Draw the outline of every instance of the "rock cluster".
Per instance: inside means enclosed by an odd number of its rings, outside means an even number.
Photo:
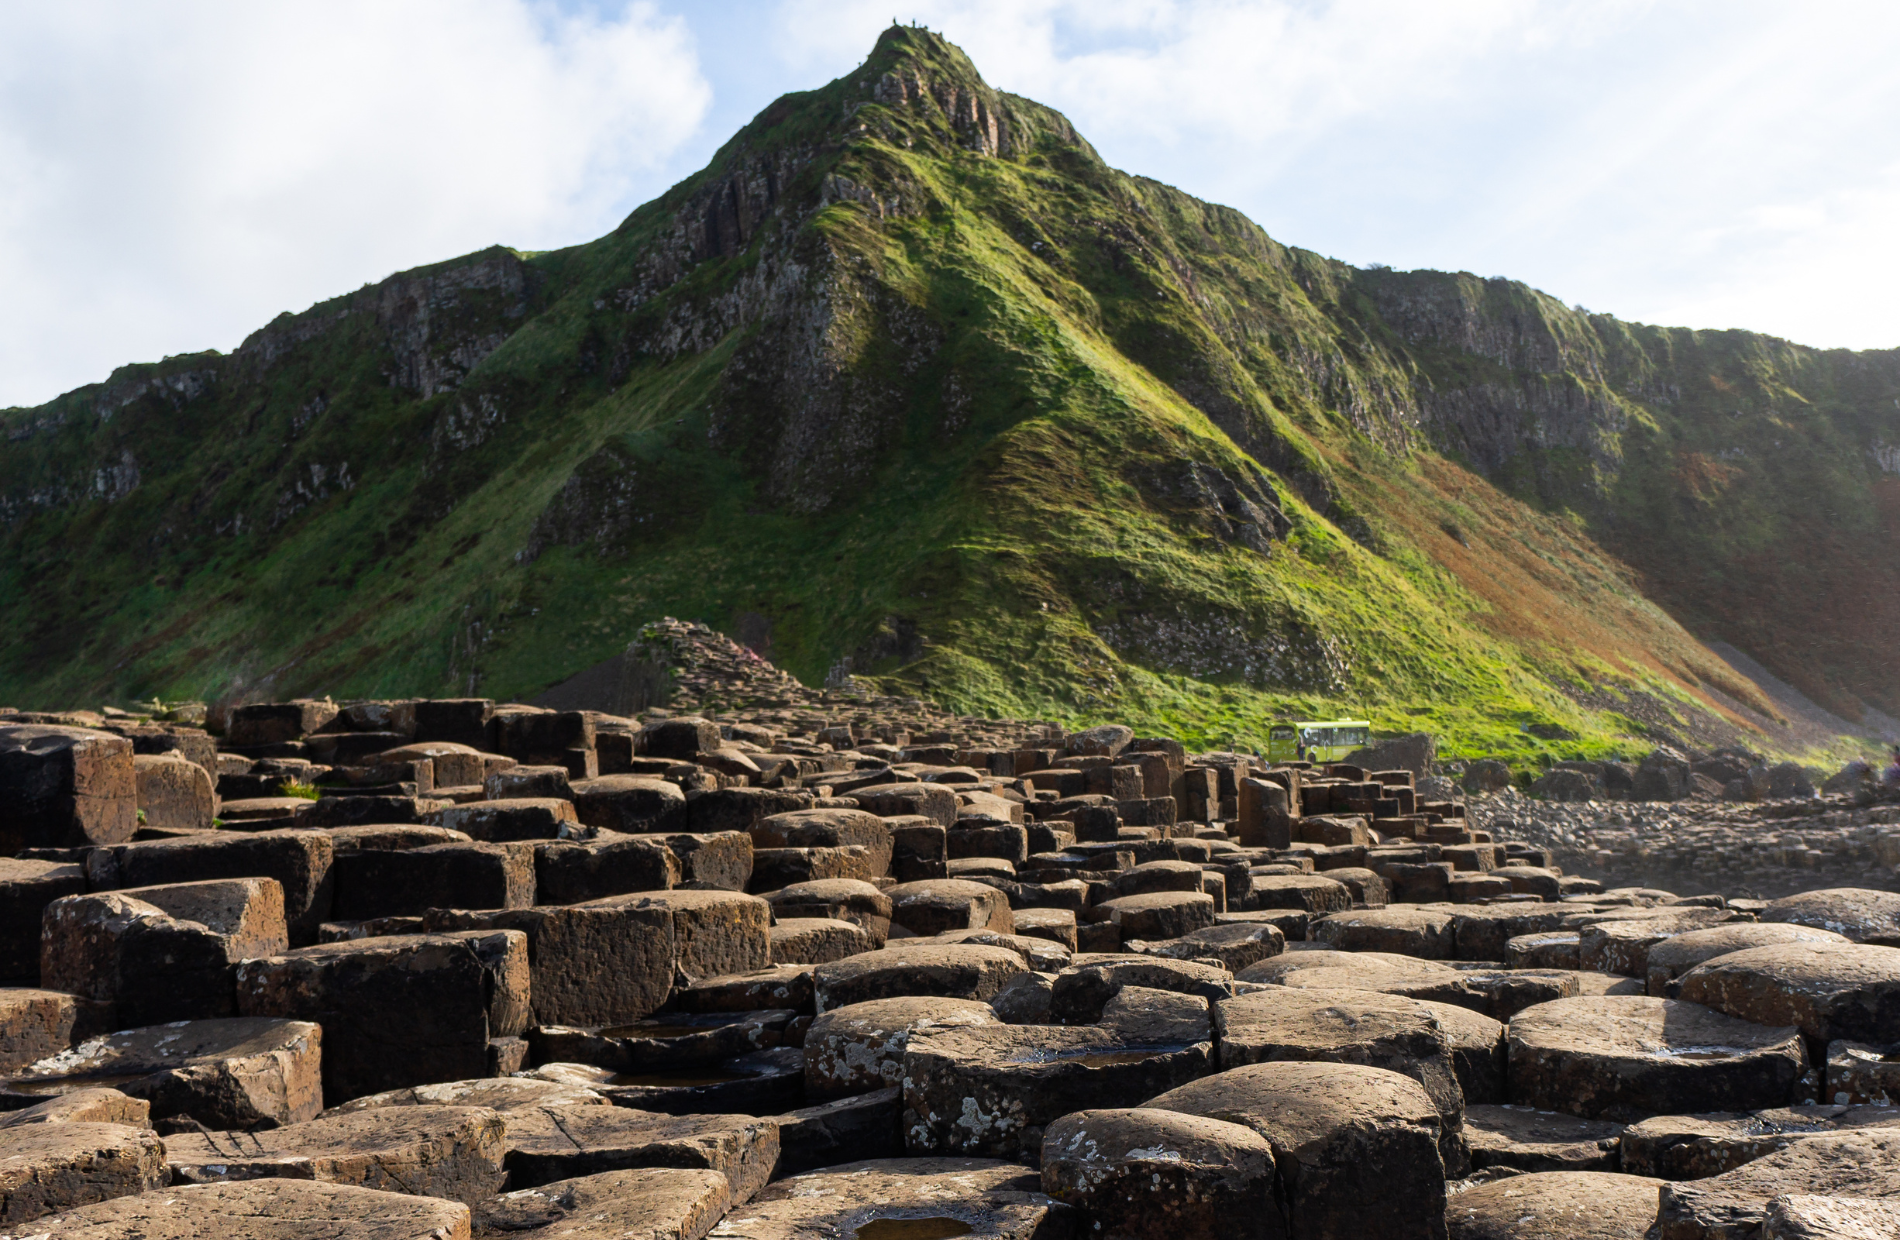
[[[711,717],[663,708],[637,718],[464,700],[259,703],[230,710],[218,738],[186,725],[97,718],[0,717],[0,952],[0,1236],[266,1238],[948,1237],[1700,1237],[1891,1234],[1900,1192],[1900,896],[1859,885],[1767,901],[1603,884],[1565,872],[1547,847],[1505,840],[1417,769],[1268,763],[1106,727],[953,719],[911,704],[800,693]]]

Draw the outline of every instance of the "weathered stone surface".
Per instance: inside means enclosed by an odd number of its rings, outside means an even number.
[[[703,828],[688,826],[687,797],[678,785],[655,777],[615,774],[581,781],[573,787],[574,813],[581,823],[606,830],[628,834],[697,830]]]
[[[1235,974],[1239,981],[1282,983],[1295,974],[1322,969],[1363,974],[1373,985],[1381,978],[1398,978],[1428,983],[1454,981],[1463,976],[1459,970],[1441,962],[1379,951],[1341,951],[1314,947],[1309,944],[1253,965]]]
[[[475,841],[494,842],[555,839],[559,837],[564,824],[577,821],[573,804],[568,800],[551,797],[520,797],[457,804],[438,811],[436,819],[442,827],[460,832]]]
[[[779,963],[819,964],[874,950],[876,946],[869,932],[854,923],[824,918],[779,919],[770,929],[772,958]]]
[[[1507,941],[1506,962],[1513,968],[1557,969],[1579,970],[1581,954],[1580,935],[1577,931],[1553,931],[1516,936]]]
[[[1497,1167],[1526,1172],[1569,1171],[1615,1171],[1619,1165],[1619,1141],[1625,1126],[1610,1121],[1594,1120],[1521,1106],[1481,1104],[1467,1101],[1464,1117],[1464,1134],[1473,1170]]]
[[[94,892],[221,879],[273,878],[281,885],[290,940],[293,945],[314,943],[319,925],[331,917],[333,842],[327,831],[286,829],[254,832],[219,832],[96,848],[86,855],[85,866],[90,887]]]
[[[1758,1235],[1773,1199],[1789,1194],[1885,1200],[1900,1199],[1900,1131],[1873,1129],[1805,1139],[1726,1173],[1705,1179],[1665,1184],[1660,1193],[1657,1221],[1659,1240],[1740,1240]]]
[[[677,972],[692,980],[752,972],[770,966],[770,906],[759,897],[728,890],[677,890],[624,896],[595,902],[595,906],[664,911],[672,920]]]
[[[602,1029],[541,1025],[530,1032],[537,1061],[593,1064],[629,1074],[652,1074],[692,1069],[710,1069],[726,1060],[779,1046],[795,1014],[785,1010],[693,1015],[666,1013],[653,1019]]]
[[[0,989],[0,1073],[12,1073],[31,1063],[65,1050],[71,1045],[76,1015],[75,999],[72,994],[42,989]]]
[[[905,1048],[914,1032],[943,1028],[1000,1024],[990,1004],[977,1000],[915,996],[872,1000],[829,1010],[816,1017],[806,1034],[803,1050],[808,1097],[821,1099],[891,1087],[901,1083]]]
[[[1043,938],[1060,945],[1073,953],[1078,947],[1077,921],[1075,911],[1063,908],[1013,909],[1015,933],[1022,936]]]
[[[1053,1015],[1053,992],[1054,974],[1027,972],[1012,977],[990,1000],[990,1005],[1004,1023],[1018,1025],[1044,1025],[1057,1023]]]
[[[699,1013],[788,1009],[809,1015],[815,1011],[812,966],[794,965],[772,967],[751,972],[705,978],[679,987],[674,993],[671,1006],[680,1012]]]
[[[0,853],[12,854],[26,848],[117,844],[130,840],[138,828],[132,741],[109,733],[80,728],[34,725],[0,725],[0,802],[8,811],[0,820]]]
[[[1445,1176],[1440,1154],[1440,1111],[1416,1080],[1381,1069],[1346,1064],[1280,1062],[1245,1065],[1183,1086],[1151,1099],[1146,1107],[1208,1117],[1250,1128],[1272,1144],[1277,1165],[1275,1199],[1286,1216],[1286,1234],[1292,1237],[1419,1237],[1441,1240],[1445,1235]]]
[[[1013,933],[1013,920],[1007,896],[996,888],[968,880],[945,878],[898,884],[885,890],[884,894],[891,902],[890,922],[917,936],[931,936],[948,931],[977,929]]]
[[[1821,942],[1774,945],[1730,953],[1699,964],[1677,980],[1679,997],[1764,1025],[1794,1025],[1817,1044],[1841,1040],[1889,1043],[1900,1028],[1900,949],[1866,944]]]
[[[861,846],[869,850],[869,865],[874,876],[889,873],[892,850],[891,830],[885,820],[868,811],[838,808],[817,808],[772,815],[761,820],[750,832],[755,849],[806,848]]]
[[[744,1115],[659,1115],[623,1107],[578,1106],[522,1109],[508,1113],[506,1165],[511,1186],[527,1188],[577,1176],[656,1166],[702,1168],[722,1173],[731,1184],[735,1204],[751,1199],[769,1179],[781,1149],[777,1122]]]
[[[1639,1176],[1588,1170],[1542,1171],[1482,1184],[1457,1194],[1448,1204],[1447,1223],[1451,1240],[1643,1240],[1655,1220],[1660,1181]]]
[[[1829,931],[1855,942],[1900,948],[1900,893],[1856,888],[1832,888],[1801,893],[1771,901],[1760,915],[1763,922],[1796,924]]]
[[[1579,919],[1579,969],[1647,979],[1648,953],[1654,946],[1676,935],[1736,921],[1739,915],[1722,910],[1690,907],[1637,910],[1627,914],[1607,914]]]
[[[1805,1139],[1858,1128],[1900,1127],[1900,1109],[1882,1106],[1817,1105],[1768,1109],[1751,1113],[1723,1112],[1653,1117],[1630,1125],[1622,1136],[1623,1169],[1668,1180],[1701,1179],[1721,1174]]]
[[[332,1104],[391,1089],[488,1075],[490,1039],[518,1035],[529,1021],[529,968],[526,936],[518,931],[472,931],[362,939],[303,948],[280,956],[242,962],[238,972],[239,1009],[246,1014],[316,1021],[324,1030],[323,1093]]]
[[[1228,969],[1236,973],[1261,961],[1281,954],[1285,948],[1285,936],[1276,926],[1262,924],[1226,924],[1194,931],[1175,939],[1152,942],[1138,940],[1124,942],[1124,951],[1185,960],[1217,960]]]
[[[1254,874],[1252,892],[1256,907],[1294,909],[1319,914],[1350,909],[1353,898],[1350,889],[1335,880],[1316,874]]]
[[[1248,1127],[1200,1116],[1155,1109],[1090,1109],[1064,1116],[1047,1126],[1041,1150],[1042,1187],[1052,1198],[1080,1208],[1089,1224],[1088,1234],[1107,1240],[1144,1240],[1164,1236],[1180,1240],[1214,1240],[1225,1237],[1277,1240],[1287,1235],[1286,1220],[1275,1198],[1277,1175],[1272,1144]]]
[[[1341,951],[1377,951],[1434,960],[1450,959],[1456,956],[1453,916],[1450,912],[1399,905],[1385,908],[1333,914],[1315,921],[1308,930],[1311,939]]]
[[[144,1100],[134,1098],[116,1089],[102,1087],[76,1090],[20,1110],[0,1114],[0,1129],[50,1123],[94,1123],[117,1124],[143,1129],[151,1127],[151,1105]]]
[[[302,1021],[244,1017],[186,1022],[122,1031],[85,1041],[67,1051],[27,1066],[4,1086],[9,1094],[29,1097],[65,1094],[106,1085],[149,1103],[154,1119],[188,1116],[200,1123],[225,1128],[294,1123],[316,1117],[324,1105],[321,1085],[324,1033],[317,1025]]]
[[[144,828],[155,830],[209,830],[212,826],[218,803],[211,776],[201,765],[176,754],[135,754],[133,760],[138,814],[142,815]]]
[[[1105,922],[1117,926],[1124,940],[1170,940],[1214,925],[1215,903],[1212,896],[1198,892],[1156,892],[1145,894],[1120,896],[1092,906],[1083,913],[1090,922]]]
[[[1648,1115],[1712,1110],[1723,1106],[1770,1107],[1790,1103],[1807,1070],[1806,1054],[1796,1028],[1756,1025],[1693,1003],[1636,996],[1563,999],[1526,1009],[1512,1020],[1508,1037],[1511,1101],[1593,1118],[1629,1120]]]
[[[990,1025],[912,1033],[902,1064],[905,1148],[916,1153],[960,1153],[1014,1156],[1039,1150],[1046,1125],[1063,1115],[1097,1104],[1134,1105],[1213,1070],[1210,1044],[1137,1046],[1106,1029]]]
[[[698,1240],[712,1230],[732,1205],[732,1189],[724,1175],[709,1169],[650,1167],[588,1175],[509,1192],[480,1203],[475,1210],[477,1236],[507,1236],[519,1240]]]
[[[667,909],[635,906],[614,898],[605,902],[511,910],[433,910],[424,921],[428,931],[517,930],[526,935],[533,1023],[541,1025],[597,1026],[622,1024],[642,1019],[667,1003],[678,966],[673,917]]]
[[[826,879],[796,883],[765,895],[777,918],[784,919],[821,917],[852,922],[862,927],[870,934],[875,947],[883,947],[888,938],[892,911],[892,900],[871,882],[853,879]]]
[[[320,1181],[455,1200],[471,1205],[492,1196],[501,1188],[504,1122],[500,1114],[487,1108],[419,1105],[326,1116],[310,1121],[261,1131],[180,1133],[166,1139],[165,1155],[175,1183],[200,1183],[273,1177]]]
[[[1027,971],[1020,954],[1006,948],[972,945],[909,945],[898,939],[890,947],[815,966],[813,978],[816,1009],[820,1013],[870,1000],[910,996],[930,996],[978,1000],[989,1000],[1013,975]]]
[[[1504,1103],[1507,1097],[1507,1055],[1505,1043],[1507,1028],[1503,1023],[1462,1006],[1419,999],[1419,1004],[1437,1020],[1451,1056],[1455,1074],[1466,1103]]]
[[[431,1084],[360,1097],[324,1112],[325,1117],[398,1106],[481,1107],[503,1112],[535,1107],[582,1105],[609,1105],[606,1097],[589,1089],[566,1083],[522,1077],[501,1077]]]
[[[358,851],[340,854],[335,859],[334,915],[339,921],[422,914],[433,908],[510,909],[530,907],[535,903],[535,857],[533,844],[472,842],[434,845],[397,851]]]
[[[549,841],[535,846],[536,900],[543,904],[577,904],[625,894],[671,890],[682,880],[683,869],[677,854],[662,840],[644,836],[628,836],[603,831],[591,839]]]
[[[1761,1228],[1762,1240],[1887,1240],[1900,1232],[1900,1201],[1790,1194],[1776,1198],[1771,1202]]]
[[[458,1202],[309,1181],[270,1179],[254,1181],[187,1186],[107,1201],[44,1220],[32,1233],[53,1240],[295,1240],[469,1240],[469,1209]]]
[[[780,1122],[781,1152],[776,1174],[780,1176],[881,1156],[901,1147],[901,1090],[896,1085],[866,1093],[856,1094],[802,1108],[774,1117]]]
[[[1133,1045],[1171,1045],[1210,1042],[1212,1037],[1212,1010],[1209,1000],[1204,997],[1125,984],[1103,1007],[1099,1026]]]
[[[6,1131],[0,1138],[0,1225],[19,1226],[58,1212],[161,1187],[166,1183],[165,1147],[155,1133],[119,1124],[74,1122],[24,1126]],[[42,1228],[32,1228],[33,1233],[50,1234]]]
[[[73,864],[7,857],[0,859],[0,978],[15,979],[32,984],[38,984],[40,928],[45,907],[56,899],[88,891],[83,867]]]
[[[604,1093],[616,1107],[664,1115],[776,1115],[805,1105],[802,1051],[794,1047],[776,1046],[705,1066],[666,1071],[625,1073],[612,1068],[573,1063],[545,1063],[528,1074],[537,1078],[576,1084]]]
[[[1836,1040],[1826,1045],[1824,1098],[1831,1104],[1868,1104],[1891,1105],[1900,1100],[1900,1057],[1890,1047]]]
[[[875,1160],[838,1166],[785,1179],[769,1187],[744,1209],[746,1240],[804,1240],[811,1237],[855,1237],[859,1240],[919,1240],[931,1236],[964,1236],[972,1240],[1079,1240],[1080,1228],[1071,1209],[1043,1195],[1035,1173],[1018,1164],[966,1158],[909,1158]]]
[[[1842,936],[1830,931],[1797,924],[1761,922],[1717,926],[1674,934],[1648,948],[1646,963],[1646,987],[1652,997],[1676,997],[1668,992],[1673,981],[1705,961],[1737,951],[1783,943],[1818,942],[1843,942]]]
[[[1096,959],[1084,953],[1077,963],[1059,972],[1052,986],[1052,1012],[1055,1020],[1070,1025],[1092,1024],[1100,1020],[1107,1004],[1126,985],[1193,995],[1205,1001],[1223,1000],[1233,994],[1232,980],[1225,970],[1209,963],[1120,954]]]

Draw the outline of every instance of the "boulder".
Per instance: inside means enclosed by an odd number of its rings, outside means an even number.
[[[577,821],[573,804],[569,800],[553,797],[511,797],[456,804],[438,811],[436,821],[444,828],[460,832],[475,841],[496,843],[529,840],[549,840],[560,838],[564,825]]]
[[[1178,1240],[1281,1240],[1288,1235],[1285,1219],[1275,1198],[1277,1175],[1272,1144],[1248,1127],[1205,1117],[1155,1109],[1089,1109],[1063,1116],[1046,1127],[1040,1154],[1043,1191],[1054,1199],[1079,1208],[1091,1225],[1087,1234],[1106,1240],[1145,1240],[1162,1235]]]
[[[778,1116],[781,1136],[781,1155],[775,1174],[783,1176],[882,1155],[900,1147],[901,1089],[892,1086],[808,1106]]]
[[[1285,936],[1276,926],[1265,924],[1225,924],[1194,931],[1174,939],[1151,942],[1136,940],[1123,943],[1125,951],[1181,960],[1215,960],[1231,971],[1236,972],[1282,953],[1285,948]]]
[[[1772,1107],[1794,1100],[1809,1066],[1798,1031],[1790,1026],[1766,1026],[1734,1018],[1694,1003],[1635,996],[1567,998],[1527,1008],[1512,1020],[1507,1038],[1512,1102],[1592,1118],[1631,1120],[1647,1115],[1707,1111],[1727,1106]]]
[[[573,813],[582,824],[618,833],[632,834],[705,829],[697,826],[688,827],[689,815],[686,795],[678,785],[656,777],[624,774],[614,774],[581,781],[573,786]]]
[[[777,918],[827,918],[851,922],[863,928],[870,936],[875,947],[883,947],[888,938],[893,906],[891,898],[871,882],[851,879],[829,879],[797,883],[764,895]]]
[[[1900,1233],[1900,1201],[1859,1198],[1846,1199],[1806,1194],[1788,1194],[1774,1199],[1769,1206],[1761,1230],[1762,1240],[1880,1240]]]
[[[610,1105],[604,1095],[574,1084],[517,1076],[494,1078],[482,1078],[412,1087],[358,1098],[323,1112],[326,1117],[398,1106],[479,1107],[502,1112],[538,1107],[582,1105]]]
[[[901,1084],[905,1048],[914,1033],[944,1028],[998,1024],[999,1019],[990,1004],[976,1000],[909,996],[866,1001],[828,1010],[816,1018],[805,1035],[803,1050],[807,1095],[814,1100],[887,1088]]]
[[[1369,771],[1409,771],[1416,779],[1431,775],[1437,754],[1435,738],[1429,732],[1403,735],[1352,751],[1345,759],[1345,763]]]
[[[1825,1086],[1823,1095],[1830,1104],[1869,1104],[1892,1105],[1900,1098],[1900,1055],[1895,1054],[1891,1046],[1879,1046],[1847,1041],[1834,1041],[1827,1044],[1825,1055]]]
[[[1420,1006],[1426,1009],[1440,1026],[1465,1103],[1503,1103],[1507,1096],[1507,1055],[1505,1043],[1507,1027],[1501,1022],[1462,1006],[1420,999]]]
[[[510,909],[531,907],[535,902],[535,855],[533,845],[525,842],[499,843],[468,842],[440,844],[406,850],[360,850],[339,854],[335,860],[334,918],[344,920],[420,915],[437,908]]]
[[[83,894],[88,890],[84,869],[80,865],[49,861],[0,857],[0,977],[35,985],[39,983],[41,925],[45,907],[64,896]]]
[[[1553,1170],[1515,1176],[1471,1187],[1452,1198],[1447,1209],[1447,1228],[1451,1240],[1644,1240],[1655,1219],[1661,1181],[1639,1176],[1588,1170]]]
[[[118,1124],[144,1130],[151,1127],[151,1105],[113,1088],[100,1087],[74,1090],[20,1110],[0,1114],[0,1129],[51,1123],[91,1123]]]

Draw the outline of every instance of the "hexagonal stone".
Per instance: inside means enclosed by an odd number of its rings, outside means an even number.
[[[80,865],[15,858],[0,858],[0,978],[17,979],[36,985],[39,981],[40,932],[44,910],[54,899],[87,892],[86,874]]]
[[[27,848],[117,844],[130,840],[138,828],[132,741],[114,734],[87,729],[40,725],[0,725],[0,802],[9,808],[0,831],[0,853],[11,855]]]
[[[1096,904],[1085,911],[1084,916],[1090,922],[1105,922],[1117,926],[1123,940],[1159,940],[1170,939],[1213,926],[1216,906],[1213,897],[1203,892],[1181,892],[1165,891],[1118,897]]]
[[[1284,1217],[1273,1197],[1277,1178],[1272,1145],[1250,1128],[1205,1117],[1154,1109],[1090,1109],[1064,1116],[1046,1127],[1041,1152],[1042,1187],[1049,1196],[1081,1209],[1092,1225],[1089,1234],[1105,1240],[1144,1240],[1161,1235],[1181,1240],[1280,1240],[1287,1235]]]
[[[0,988],[0,1073],[10,1073],[70,1047],[76,1016],[75,996],[67,993],[29,988]]]
[[[151,1127],[150,1103],[133,1098],[115,1089],[101,1087],[76,1090],[71,1093],[54,1097],[24,1109],[0,1115],[0,1129],[47,1123],[71,1123],[75,1122],[117,1124],[143,1129]]]
[[[1809,1138],[1713,1178],[1665,1184],[1660,1193],[1657,1223],[1659,1240],[1723,1240],[1758,1235],[1774,1199],[1791,1194],[1893,1201],[1900,1198],[1900,1131],[1869,1129],[1848,1133]]]
[[[1706,961],[1678,978],[1678,996],[1748,1020],[1770,1025],[1792,1024],[1818,1044],[1841,1040],[1888,1044],[1900,1026],[1900,949],[1863,943],[1789,943],[1746,949]]]
[[[805,1035],[803,1054],[808,1097],[820,1099],[890,1087],[901,1083],[904,1052],[912,1034],[921,1030],[997,1024],[999,1019],[988,1003],[965,999],[909,996],[866,1001],[826,1011],[815,1019]]]
[[[1286,1233],[1293,1237],[1380,1237],[1384,1240],[1442,1240],[1445,1235],[1445,1175],[1440,1153],[1441,1130],[1439,1109],[1416,1080],[1382,1069],[1335,1063],[1280,1062],[1243,1065],[1151,1098],[1146,1107],[1208,1117],[1250,1128],[1273,1145],[1276,1167],[1275,1201],[1286,1215]]]
[[[319,925],[331,917],[333,842],[327,831],[285,829],[253,832],[219,832],[121,844],[94,849],[86,855],[85,867],[92,892],[220,879],[273,878],[282,886],[290,940],[293,945],[314,943]]]
[[[1072,909],[1059,908],[1013,909],[1014,931],[1017,935],[1047,939],[1064,947],[1073,952],[1077,950],[1078,944],[1076,913]]]
[[[507,1114],[506,1163],[510,1185],[526,1188],[583,1175],[656,1166],[702,1168],[722,1173],[732,1185],[734,1202],[746,1202],[767,1183],[780,1153],[779,1129],[776,1121],[743,1115],[659,1115],[624,1107],[577,1106],[522,1109]]]
[[[783,965],[745,973],[705,978],[679,987],[674,992],[670,1006],[679,1012],[700,1013],[788,1009],[811,1015],[815,1010],[813,991],[813,966]]]
[[[211,829],[218,803],[212,779],[204,767],[178,754],[135,754],[133,758],[137,807],[146,829],[191,830]]]
[[[946,878],[899,884],[883,891],[892,903],[891,922],[916,936],[930,936],[948,931],[977,929],[1013,933],[1013,920],[1007,896],[996,888],[968,880]]]
[[[770,927],[772,959],[781,964],[820,964],[875,950],[876,946],[869,932],[851,922],[821,918],[794,918],[779,920]]]
[[[1507,941],[1505,959],[1511,968],[1580,970],[1581,937],[1578,931],[1548,931],[1512,937]]]
[[[1452,913],[1411,906],[1389,906],[1385,908],[1338,913],[1317,920],[1309,928],[1309,938],[1341,951],[1376,951],[1433,960],[1442,960],[1456,957]]]
[[[1842,942],[1844,937],[1831,931],[1796,924],[1763,922],[1724,925],[1678,933],[1655,943],[1647,952],[1645,981],[1648,993],[1654,997],[1678,997],[1669,993],[1670,983],[1705,961],[1737,951],[1784,943],[1811,942]]]
[[[502,1183],[504,1121],[499,1113],[486,1108],[418,1105],[323,1116],[311,1121],[251,1132],[213,1131],[174,1134],[166,1139],[165,1155],[175,1183],[200,1183],[273,1177],[320,1181],[476,1203],[496,1194]]]
[[[1668,1180],[1699,1179],[1719,1175],[1805,1139],[1853,1129],[1900,1127],[1900,1109],[1883,1106],[1818,1105],[1768,1109],[1751,1113],[1723,1112],[1652,1117],[1630,1125],[1622,1136],[1623,1169]]]
[[[1184,961],[1133,954],[1092,957],[1084,953],[1076,963],[1058,973],[1052,987],[1052,1019],[1071,1026],[1099,1022],[1105,1007],[1123,987],[1134,986],[1192,995],[1206,1001],[1229,998],[1234,989],[1231,977],[1221,967],[1198,961]]]
[[[1506,1100],[1507,1056],[1505,1042],[1507,1027],[1501,1022],[1461,1006],[1426,1000],[1417,1000],[1437,1020],[1452,1058],[1453,1067],[1466,1103],[1502,1103]]]
[[[1608,914],[1578,919],[1580,969],[1646,979],[1648,952],[1656,945],[1676,935],[1740,920],[1742,915],[1721,909],[1669,907]]]
[[[682,867],[677,855],[661,838],[601,832],[589,840],[549,840],[535,846],[536,902],[545,905],[569,905],[604,899],[623,894],[670,890],[682,880]]]
[[[1014,975],[1027,971],[1019,952],[992,946],[926,944],[907,947],[905,940],[894,940],[893,946],[816,966],[813,972],[814,998],[818,1013],[869,1000],[905,996],[928,996],[988,1000]]]
[[[781,1126],[781,1155],[775,1174],[782,1176],[885,1154],[900,1146],[901,1089],[893,1086],[804,1107],[776,1116]]]
[[[1580,1170],[1540,1172],[1515,1176],[1470,1188],[1451,1198],[1446,1212],[1449,1240],[1643,1240],[1655,1219],[1661,1181],[1632,1175]]]
[[[1184,960],[1217,960],[1233,973],[1283,953],[1285,947],[1285,935],[1276,926],[1265,924],[1217,924],[1173,939],[1156,942],[1137,940],[1124,942],[1124,951]]]
[[[1211,1044],[1141,1046],[1107,1029],[991,1025],[913,1033],[902,1064],[904,1099],[903,1128],[906,1148],[917,1153],[959,1153],[1014,1156],[1039,1150],[1045,1126],[1061,1116],[1095,1104],[1134,1105],[1213,1070]]]
[[[435,819],[441,827],[459,832],[474,840],[492,843],[559,839],[563,825],[577,821],[573,802],[556,797],[510,797],[454,805],[437,812]]]
[[[605,907],[664,910],[672,918],[677,970],[688,979],[701,979],[755,971],[771,965],[769,931],[771,907],[759,897],[728,890],[675,890],[617,897],[593,903]]]
[[[1464,1134],[1474,1171],[1497,1166],[1525,1172],[1570,1171],[1612,1171],[1618,1169],[1619,1141],[1625,1126],[1614,1122],[1594,1120],[1521,1106],[1468,1103],[1464,1114]]]
[[[469,1240],[469,1209],[462,1203],[336,1184],[282,1179],[186,1186],[117,1199],[75,1210],[45,1221],[39,1231],[58,1240],[238,1240]]]
[[[1852,941],[1900,948],[1900,893],[1856,888],[1831,888],[1802,893],[1771,901],[1760,915],[1762,922],[1797,924],[1833,932]]]
[[[475,1208],[478,1235],[504,1235],[514,1240],[618,1240],[637,1236],[645,1240],[698,1240],[714,1228],[732,1205],[732,1189],[724,1175],[709,1169],[656,1167],[614,1171],[557,1181],[492,1197]]]
[[[1900,1202],[1861,1198],[1846,1199],[1806,1194],[1789,1194],[1774,1199],[1770,1204],[1761,1229],[1762,1240],[1879,1240],[1900,1233]]]
[[[1357,973],[1363,976],[1368,987],[1375,988],[1392,979],[1415,980],[1426,984],[1455,982],[1463,976],[1460,970],[1440,962],[1378,951],[1344,951],[1315,948],[1290,951],[1248,967],[1236,974],[1237,980],[1284,984],[1287,978],[1297,973],[1321,969]]]
[[[858,1162],[794,1176],[771,1185],[745,1208],[746,1240],[806,1240],[810,1237],[853,1237],[857,1240],[923,1240],[927,1237],[961,1236],[973,1240],[1029,1240],[1078,1234],[1074,1211],[1042,1194],[1036,1173],[1018,1164],[967,1158],[906,1158]]]
[[[148,1102],[154,1119],[188,1116],[200,1123],[232,1128],[301,1122],[319,1115],[323,1101],[320,1079],[323,1036],[318,1025],[301,1021],[242,1017],[177,1023],[113,1033],[27,1066],[0,1087],[15,1097],[44,1098],[107,1086]]]
[[[1739,1020],[1693,1003],[1636,996],[1563,999],[1526,1009],[1512,1020],[1508,1035],[1511,1101],[1592,1118],[1630,1120],[1657,1114],[1685,1113],[1738,1104],[1759,1108],[1788,1104],[1807,1071],[1807,1059],[1798,1031],[1790,1026],[1770,1027]]]
[[[667,1003],[678,971],[678,954],[671,911],[611,898],[586,904],[505,910],[432,909],[423,922],[429,932],[515,930],[526,935],[529,966],[529,996],[535,1025],[615,1026],[643,1019]]]
[[[854,879],[824,879],[793,884],[765,896],[777,918],[827,918],[851,922],[864,928],[872,938],[874,947],[883,947],[888,939],[893,905],[890,898],[870,882]]]
[[[324,1118],[387,1107],[409,1106],[483,1107],[504,1112],[535,1107],[587,1105],[609,1105],[609,1100],[603,1095],[573,1084],[516,1076],[496,1078],[484,1078],[419,1086],[361,1097],[324,1112]]]
[[[725,1060],[778,1046],[795,1015],[789,1009],[691,1015],[666,1013],[653,1019],[603,1029],[540,1025],[530,1032],[536,1061],[593,1064],[633,1075],[708,1068]]]
[[[1254,874],[1251,884],[1255,904],[1258,909],[1287,909],[1319,914],[1350,909],[1353,901],[1352,891],[1343,884],[1319,874]]]
[[[113,1123],[70,1122],[23,1126],[7,1130],[0,1140],[0,1225],[21,1225],[50,1214],[160,1187],[166,1183],[165,1146],[155,1133]]]
[[[860,809],[817,808],[770,815],[749,829],[755,849],[864,847],[869,850],[868,865],[874,875],[889,873],[892,849],[890,825],[876,815]]]

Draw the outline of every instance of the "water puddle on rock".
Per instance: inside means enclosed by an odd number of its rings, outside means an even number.
[[[923,1218],[881,1218],[871,1220],[859,1226],[854,1233],[854,1240],[947,1240],[968,1234],[974,1229],[971,1224],[952,1217],[927,1217]]]

